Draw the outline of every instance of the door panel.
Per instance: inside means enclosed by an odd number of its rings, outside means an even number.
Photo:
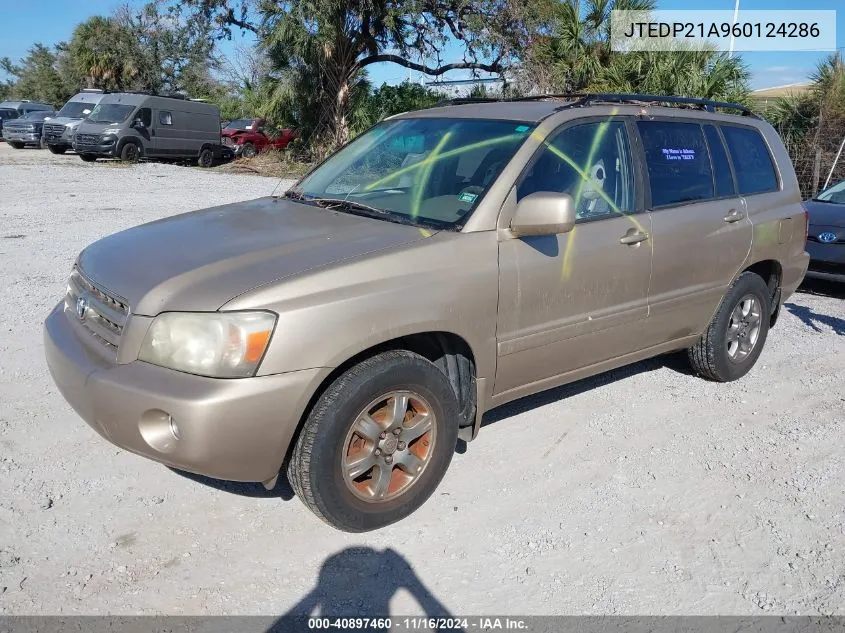
[[[510,239],[499,244],[500,290],[498,339],[498,368],[494,392],[499,393],[642,349],[639,333],[647,316],[647,296],[651,265],[651,246],[648,240],[632,245],[623,244],[619,241],[633,230],[651,232],[649,215],[625,216],[577,225],[570,234],[535,238]]]
[[[538,191],[565,193],[573,197],[578,221],[568,234],[515,238],[505,231],[499,246],[500,292],[497,338],[499,359],[493,393],[499,394],[641,349],[639,330],[648,313],[647,299],[651,265],[650,216],[636,213],[640,207],[625,120],[616,117],[569,124],[550,136],[522,175],[503,212],[510,218],[518,200]]]
[[[652,209],[653,265],[649,294],[649,319],[643,334],[650,346],[702,332],[710,320],[727,288],[747,258],[752,243],[752,228],[744,201],[736,193],[735,178],[724,178],[731,170],[722,140],[715,127],[687,121],[657,119],[637,122],[649,176],[651,202],[657,207]]]

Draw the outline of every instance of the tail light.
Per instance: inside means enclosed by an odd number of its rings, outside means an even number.
[[[809,234],[809,211],[805,204],[801,204],[804,216],[805,230],[805,241]]]

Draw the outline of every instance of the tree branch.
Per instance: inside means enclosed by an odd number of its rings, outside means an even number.
[[[431,76],[439,76],[444,74],[449,71],[459,69],[466,69],[479,70],[492,73],[501,73],[504,69],[498,59],[490,64],[486,64],[478,62],[460,62],[448,64],[436,67],[430,67],[416,63],[397,55],[389,54],[372,55],[361,60],[357,64],[359,69],[375,63],[386,62],[394,63],[407,68],[418,71]]]
[[[258,28],[250,23],[235,17],[234,9],[228,7],[228,11],[224,17],[223,16],[224,23],[236,26],[244,30],[248,30],[254,33],[258,34]]]

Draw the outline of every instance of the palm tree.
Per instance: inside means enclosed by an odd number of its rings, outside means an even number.
[[[78,25],[74,30],[69,46],[69,54],[78,72],[85,77],[89,87],[96,87],[116,89],[124,89],[134,76],[138,75],[139,69],[131,56],[126,53],[134,48],[133,43],[129,41],[128,34],[112,19],[99,16],[95,16]]]

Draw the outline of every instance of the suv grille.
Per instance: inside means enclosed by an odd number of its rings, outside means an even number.
[[[129,307],[126,301],[96,286],[75,268],[72,273],[68,285],[66,300],[66,307],[81,323],[86,330],[106,345],[115,348],[119,345],[123,331],[129,312]]]
[[[99,144],[100,140],[100,136],[91,134],[77,134],[75,139],[78,143],[88,145],[95,145]]]
[[[59,136],[63,134],[65,130],[65,125],[61,124],[44,124],[44,132],[49,135]]]

